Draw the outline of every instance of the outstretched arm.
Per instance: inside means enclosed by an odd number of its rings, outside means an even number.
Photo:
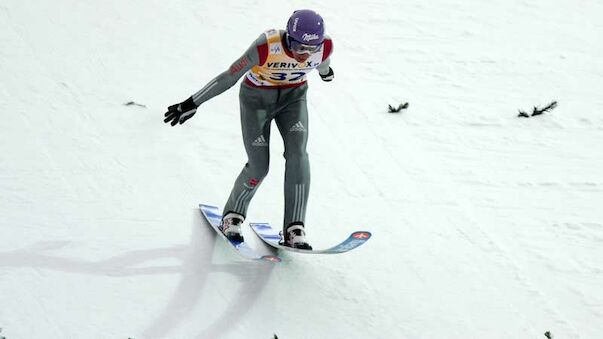
[[[209,82],[199,91],[181,103],[170,106],[165,114],[164,122],[169,123],[173,126],[179,123],[182,124],[189,119],[195,114],[197,109],[201,104],[231,88],[240,78],[244,74],[255,65],[259,64],[260,58],[258,47],[266,44],[266,38],[263,33],[259,38],[255,40],[242,56],[235,61],[228,69],[220,74]]]
[[[266,38],[263,33],[247,50],[247,51],[230,66],[229,69],[223,72],[213,79],[204,87],[192,96],[194,103],[198,106],[204,102],[222,93],[234,85],[246,72],[259,63],[260,59],[258,47],[266,43]]]

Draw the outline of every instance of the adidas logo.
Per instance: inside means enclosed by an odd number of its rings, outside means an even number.
[[[299,122],[292,126],[290,130],[288,131],[293,132],[305,132],[306,130],[303,124],[302,124],[300,120]]]
[[[261,135],[253,141],[252,146],[255,146],[264,147],[268,146],[268,144],[266,140],[263,135]]]

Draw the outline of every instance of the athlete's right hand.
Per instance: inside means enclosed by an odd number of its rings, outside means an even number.
[[[191,96],[188,99],[178,104],[175,104],[168,107],[168,110],[165,115],[164,123],[171,123],[171,126],[174,126],[179,123],[182,124],[189,119],[195,114],[198,107],[193,100]]]

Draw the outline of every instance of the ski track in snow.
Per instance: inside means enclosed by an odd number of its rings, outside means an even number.
[[[7,338],[270,338],[274,332],[282,338],[538,338],[550,330],[556,338],[597,338],[603,336],[603,211],[603,119],[601,42],[603,5],[594,2],[476,1],[395,2],[390,0],[292,4],[273,1],[229,1],[214,3],[115,1],[92,3],[5,0],[0,6],[0,210],[0,327]],[[282,255],[289,260],[276,266],[242,261],[202,222],[197,203],[223,204],[245,160],[239,129],[238,86],[204,104],[188,124],[172,128],[161,123],[164,107],[193,93],[230,64],[264,28],[282,27],[296,5],[315,8],[323,15],[336,47],[332,59],[335,81],[324,84],[312,73],[309,94],[312,187],[308,210],[308,234],[317,248],[333,244],[356,229],[369,229],[374,237],[361,248],[341,256]],[[273,131],[271,169],[250,209],[250,221],[279,223],[282,217],[283,150],[279,134]],[[539,117],[516,119],[517,110],[545,104],[558,99],[560,107]],[[398,114],[386,113],[387,105],[409,101],[410,107]],[[245,230],[251,245],[270,254],[270,250]],[[142,102],[147,108],[124,106],[127,101]]]

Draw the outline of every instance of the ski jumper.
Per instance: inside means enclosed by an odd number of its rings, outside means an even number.
[[[310,168],[308,155],[306,151],[309,124],[306,97],[307,88],[306,75],[316,67],[321,75],[329,72],[329,57],[332,51],[332,43],[330,38],[326,37],[320,50],[313,54],[305,62],[297,62],[285,44],[285,31],[272,29],[265,32],[251,45],[244,55],[235,61],[228,70],[219,75],[193,96],[194,102],[198,105],[223,92],[234,85],[242,75],[246,73],[245,78],[240,87],[239,98],[243,141],[248,158],[246,163],[236,180],[222,214],[237,212],[245,217],[251,200],[268,172],[270,155],[269,148],[272,121],[275,121],[284,143],[284,156],[286,161],[284,190],[285,198],[284,226],[296,222],[304,223],[310,185]]]

